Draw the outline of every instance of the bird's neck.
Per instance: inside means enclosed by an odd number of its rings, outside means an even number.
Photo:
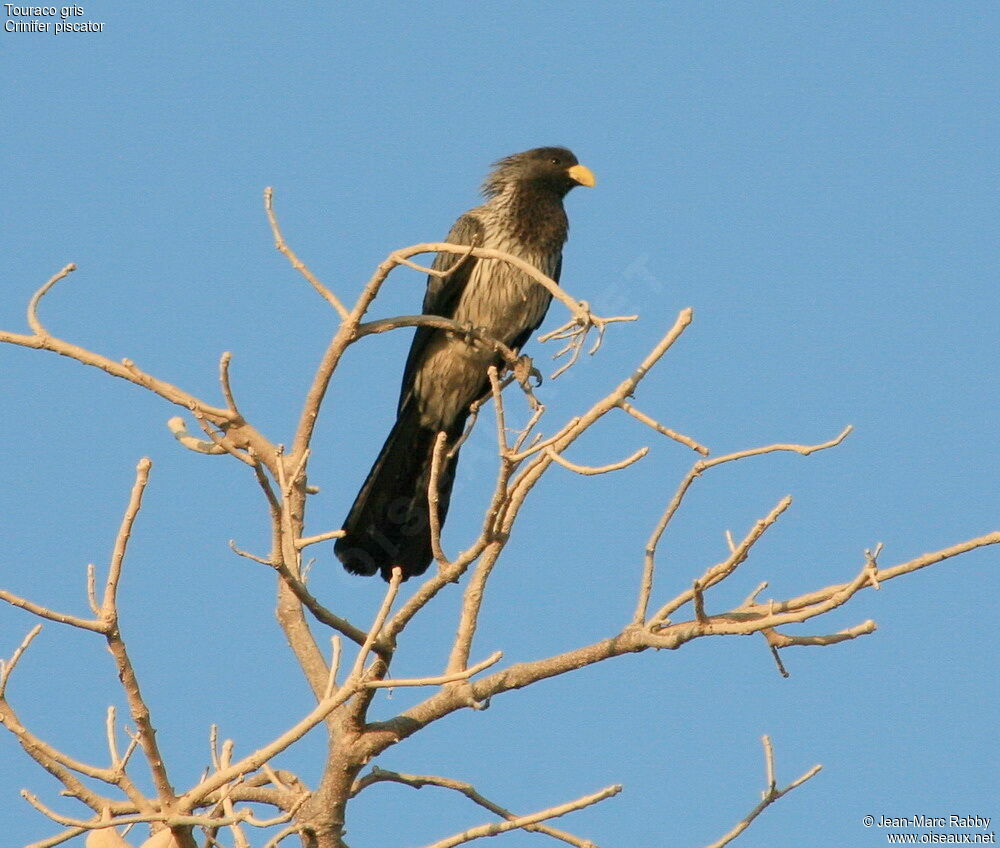
[[[563,206],[562,197],[556,193],[522,184],[514,184],[506,187],[504,191],[490,199],[487,205],[495,215],[497,224],[505,228],[527,248],[544,253],[561,249],[568,235],[568,220]]]

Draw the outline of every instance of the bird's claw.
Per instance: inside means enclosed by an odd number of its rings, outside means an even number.
[[[534,366],[532,358],[526,355],[519,355],[511,370],[514,376],[520,385],[526,389],[537,387],[542,385],[543,379],[541,372]],[[538,381],[533,384],[531,382],[532,378]]]

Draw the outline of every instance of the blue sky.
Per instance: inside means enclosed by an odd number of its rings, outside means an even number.
[[[562,283],[601,314],[639,312],[638,324],[611,328],[602,351],[541,391],[553,425],[589,406],[635,365],[683,306],[695,308],[695,324],[637,394],[636,405],[722,453],[777,441],[823,442],[851,423],[856,432],[835,452],[759,458],[706,475],[663,545],[660,599],[671,597],[724,554],[724,529],[741,534],[789,492],[794,505],[708,606],[721,611],[766,578],[776,599],[849,579],[880,540],[886,566],[998,528],[997,13],[995,3],[703,3],[269,4],[82,4],[104,33],[62,35],[0,32],[4,93],[1,328],[22,330],[27,297],[67,261],[80,267],[44,301],[43,318],[53,332],[215,399],[218,354],[232,350],[235,387],[245,413],[274,441],[287,441],[334,316],[273,249],[260,198],[270,184],[288,241],[321,278],[349,299],[390,249],[443,236],[495,158],[539,144],[567,144],[599,177],[596,189],[573,191]],[[470,780],[495,801],[524,813],[622,782],[623,794],[560,823],[603,846],[701,846],[717,838],[757,802],[763,779],[759,735],[773,735],[782,782],[822,761],[823,773],[765,813],[737,845],[875,848],[886,840],[861,817],[968,814],[1000,818],[996,782],[998,553],[983,549],[867,593],[809,633],[877,619],[878,633],[840,646],[785,651],[790,680],[780,678],[761,639],[699,641],[678,652],[624,658],[497,699],[488,711],[457,715],[387,753],[380,766]],[[49,354],[0,349],[3,586],[67,611],[85,612],[85,563],[105,564],[139,456],[155,461],[123,588],[123,620],[177,784],[195,779],[207,761],[207,727],[214,721],[246,753],[310,706],[273,620],[270,576],[228,553],[227,539],[263,552],[267,517],[245,468],[181,450],[163,424],[176,410],[130,386]],[[511,662],[545,655],[613,634],[629,617],[648,530],[694,456],[623,418],[606,421],[569,453],[575,461],[601,465],[650,444],[650,457],[618,475],[582,479],[556,468],[538,488],[496,575],[475,656],[503,649]],[[311,530],[336,527],[388,429],[408,337],[402,331],[357,344],[334,382],[313,444]],[[111,665],[98,640],[48,624],[9,688],[25,722],[81,758],[103,759],[103,710],[119,698]],[[486,819],[464,799],[429,789],[374,787],[351,808],[350,844],[418,846]],[[52,801],[56,784],[0,736],[0,813],[11,846],[42,838],[52,829],[16,795],[23,786]],[[444,545],[454,552],[473,536],[494,472],[488,426],[466,448]],[[353,620],[367,620],[381,597],[379,585],[344,574],[327,546],[313,568],[313,590]],[[400,674],[435,673],[444,665],[457,591],[426,613],[400,657]],[[382,316],[416,311],[424,280],[400,271],[373,310]],[[311,736],[279,762],[314,783],[324,746]],[[8,655],[33,623],[25,613],[0,609],[0,654]],[[402,692],[374,709],[388,717],[416,697]],[[540,836],[512,834],[506,845],[538,844]],[[527,352],[544,362],[550,351],[533,341]],[[545,328],[565,320],[554,306]]]

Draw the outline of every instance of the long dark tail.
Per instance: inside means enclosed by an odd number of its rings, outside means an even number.
[[[438,431],[421,425],[415,403],[409,402],[402,410],[355,501],[344,523],[345,535],[335,542],[335,553],[347,570],[355,574],[372,575],[379,571],[387,582],[394,566],[401,566],[404,579],[422,574],[433,559],[429,513],[428,495],[434,446]],[[447,514],[458,456],[456,451],[452,457],[443,461],[438,480],[438,516],[442,525]],[[464,416],[447,430],[446,449],[454,444],[464,427]]]

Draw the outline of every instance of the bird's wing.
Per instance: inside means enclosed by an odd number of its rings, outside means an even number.
[[[544,313],[534,325],[526,328],[514,338],[510,346],[515,352],[519,352],[524,345],[530,339],[531,335],[540,325],[544,319],[545,315]],[[551,278],[554,282],[558,283],[560,279],[562,260],[561,251],[556,262],[555,268]]]
[[[456,306],[478,260],[471,256],[463,258],[460,254],[438,253],[431,267],[437,271],[445,271],[459,263],[458,267],[445,277],[429,276],[422,309],[423,314],[436,315],[448,318],[453,316]],[[417,327],[411,346],[404,371],[399,402],[399,411],[403,407],[412,387],[422,354],[431,338],[442,331],[430,327]],[[484,228],[481,221],[469,212],[458,218],[445,239],[447,243],[469,246],[482,246]]]

